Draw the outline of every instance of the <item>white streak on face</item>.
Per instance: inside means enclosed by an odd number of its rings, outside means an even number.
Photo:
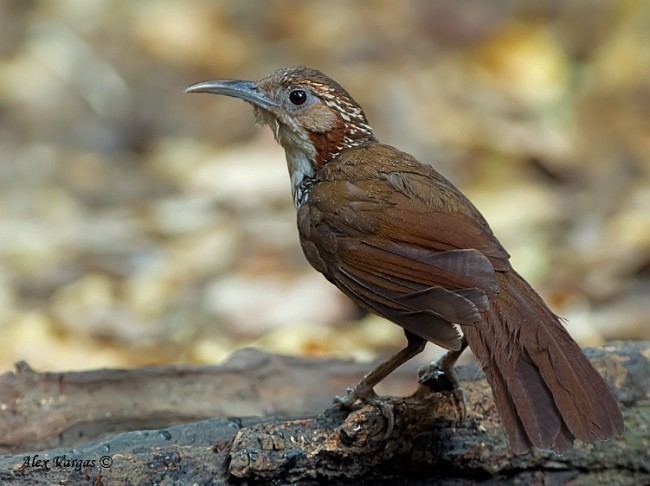
[[[280,125],[276,118],[274,121],[274,136],[276,141],[279,141],[279,135],[280,137],[279,131],[280,133]]]

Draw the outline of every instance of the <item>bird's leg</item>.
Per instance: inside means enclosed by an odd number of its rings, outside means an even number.
[[[348,388],[346,396],[342,397],[338,396],[334,398],[334,402],[347,408],[352,407],[354,403],[358,401],[371,404],[377,407],[385,418],[387,423],[385,436],[389,436],[392,431],[394,423],[394,416],[392,407],[388,401],[376,395],[374,391],[374,386],[384,379],[389,374],[401,365],[416,355],[423,351],[426,344],[425,340],[406,331],[406,336],[408,341],[407,346],[392,356],[387,360],[365,375],[357,385],[353,388]]]
[[[463,336],[460,349],[446,352],[442,357],[435,361],[418,369],[418,382],[427,386],[435,391],[451,392],[458,395],[457,397],[462,405],[461,413],[463,418],[466,416],[466,409],[464,397],[455,372],[453,368],[456,362],[468,345],[466,338]]]
[[[408,342],[406,347],[397,352],[370,372],[366,374],[354,388],[348,388],[346,397],[335,397],[335,402],[349,408],[355,401],[360,400],[374,396],[374,386],[380,382],[393,371],[401,365],[416,355],[423,351],[426,341],[423,339],[410,333],[406,333]]]

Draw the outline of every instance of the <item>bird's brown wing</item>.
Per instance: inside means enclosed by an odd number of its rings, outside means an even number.
[[[473,206],[451,185],[424,166],[414,165],[411,171],[395,172],[392,166],[378,168],[372,179],[359,171],[352,173],[349,159],[344,167],[334,165],[322,173],[319,182],[312,187],[307,200],[299,210],[299,227],[303,249],[310,263],[349,296],[361,305],[397,323],[410,332],[449,349],[459,349],[461,337],[453,324],[473,326],[481,320],[481,313],[487,310],[490,298],[500,291],[494,271],[509,269],[508,256]],[[432,192],[440,191],[442,186],[450,194],[442,198]]]

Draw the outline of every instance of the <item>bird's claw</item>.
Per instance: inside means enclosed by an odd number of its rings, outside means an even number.
[[[445,370],[436,362],[427,365],[423,366],[418,369],[418,382],[423,385],[425,385],[435,391],[444,392],[450,392],[461,388],[455,373],[452,369]]]
[[[394,416],[393,406],[387,398],[378,396],[372,388],[367,388],[362,386],[358,386],[354,388],[346,388],[346,396],[337,396],[333,399],[335,403],[349,409],[358,408],[366,404],[371,405],[377,408],[384,418],[386,422],[385,430],[382,439],[385,440],[391,435],[394,428],[395,421]],[[359,406],[355,407],[358,402]]]
[[[348,409],[352,409],[355,403],[362,398],[357,394],[356,389],[348,387],[346,390],[346,396],[335,396],[333,400],[335,404],[340,405],[344,408]]]
[[[467,416],[467,406],[464,394],[462,388],[456,388],[452,393],[456,399],[459,405],[460,417],[460,421],[461,423],[465,421]]]
[[[465,420],[467,413],[465,398],[456,375],[453,369],[443,369],[437,361],[428,365],[423,366],[418,369],[418,382],[436,392],[451,393],[459,404],[461,418],[461,422]]]
[[[386,422],[384,433],[382,436],[382,440],[388,439],[391,435],[394,429],[395,421],[394,412],[394,408],[391,402],[387,398],[378,396],[374,393],[373,396],[366,399],[366,402],[376,407],[384,418]]]

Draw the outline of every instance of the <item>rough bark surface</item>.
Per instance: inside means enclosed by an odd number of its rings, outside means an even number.
[[[239,353],[223,366],[202,368],[170,368],[54,374],[34,373],[24,365],[0,378],[0,445],[8,454],[0,457],[0,484],[243,484],[266,483],[391,484],[395,482],[416,484],[529,483],[558,484],[650,484],[650,343],[617,343],[586,352],[616,395],[625,416],[626,432],[623,438],[593,445],[579,445],[570,453],[560,456],[542,450],[522,456],[511,456],[487,384],[477,366],[462,367],[459,372],[467,406],[465,417],[458,393],[439,393],[422,386],[412,396],[390,399],[396,417],[394,431],[386,438],[386,419],[375,407],[366,406],[349,414],[333,407],[318,415],[330,403],[331,395],[354,382],[367,367],[343,361],[310,360],[273,356],[249,350]],[[412,371],[399,373],[391,391],[408,388],[407,381],[414,381]],[[115,433],[135,428],[155,427],[157,429]],[[222,417],[197,421],[205,416]]]

